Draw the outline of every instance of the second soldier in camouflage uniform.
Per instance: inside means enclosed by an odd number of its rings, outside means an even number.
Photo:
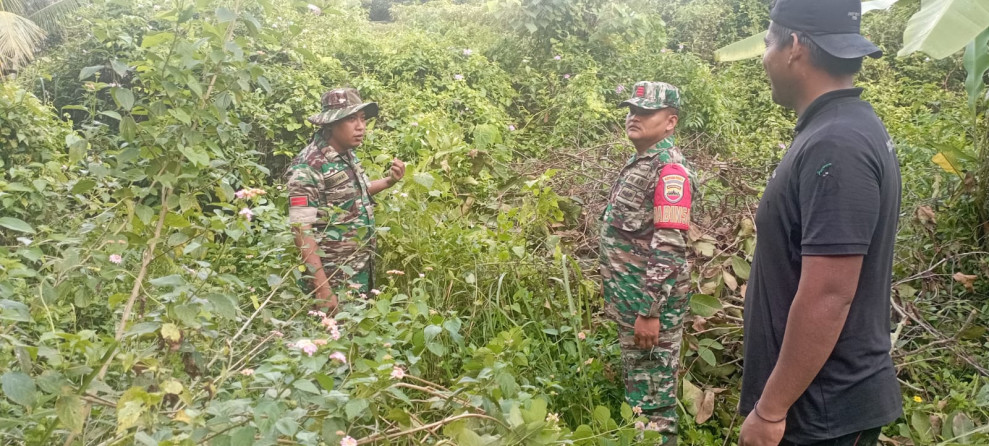
[[[401,160],[393,159],[387,178],[370,182],[353,150],[362,143],[366,128],[365,121],[378,115],[377,103],[363,103],[355,89],[343,88],[329,91],[321,97],[322,111],[307,119],[319,127],[311,142],[294,159],[288,172],[289,218],[291,224],[296,225],[296,243],[302,252],[303,260],[313,273],[311,288],[321,305],[332,311],[337,307],[338,297],[352,290],[356,293],[366,293],[371,288],[376,241],[372,196],[400,181],[404,175],[405,167]]]
[[[626,132],[637,151],[622,169],[610,193],[604,213],[600,237],[601,267],[607,315],[618,323],[626,389],[626,399],[631,406],[639,408],[650,420],[649,427],[662,433],[665,445],[677,444],[677,381],[684,312],[688,301],[689,269],[687,263],[687,232],[690,223],[691,181],[683,156],[675,146],[672,135],[678,120],[681,94],[673,85],[657,82],[638,82],[632,90],[632,97],[620,104],[630,109],[626,119]]]

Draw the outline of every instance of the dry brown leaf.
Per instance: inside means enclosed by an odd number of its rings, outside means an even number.
[[[696,422],[699,424],[706,422],[713,414],[715,402],[715,393],[710,390],[704,390],[703,399],[695,417]]]
[[[701,316],[697,315],[694,318],[692,326],[695,331],[699,332],[705,330],[707,327],[707,319]]]
[[[725,270],[722,274],[725,283],[728,288],[734,291],[738,288],[737,280],[732,274]]]
[[[960,272],[956,272],[952,277],[955,280],[962,284],[969,292],[974,292],[974,282],[978,277],[975,275],[970,275],[964,274]]]
[[[925,225],[932,226],[936,223],[936,215],[932,209],[928,206],[919,206],[916,211],[916,215],[918,219],[921,223]]]

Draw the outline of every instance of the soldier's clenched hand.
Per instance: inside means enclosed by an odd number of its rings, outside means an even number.
[[[637,347],[644,349],[652,348],[659,345],[660,322],[659,318],[653,318],[637,316],[634,326],[634,342]]]
[[[404,177],[405,171],[405,166],[404,162],[394,157],[389,172],[389,185],[393,185],[400,181]]]

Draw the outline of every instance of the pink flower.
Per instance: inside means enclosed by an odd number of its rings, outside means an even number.
[[[516,129],[517,128],[513,125],[509,125],[508,128],[509,131],[515,131]]]
[[[381,294],[381,291],[377,289],[372,289],[370,290],[371,294],[376,295],[376,296]]]
[[[582,331],[577,334],[577,338],[580,340],[585,340],[586,338],[586,334]]]
[[[636,415],[640,415],[642,414],[642,410],[641,406],[637,406],[639,405],[636,406],[632,408],[634,414]]]
[[[344,354],[340,352],[333,352],[329,357],[330,359],[339,361],[340,362],[346,364],[347,362],[346,358]]]
[[[555,55],[557,56],[554,56],[554,60],[557,60],[558,61],[562,59],[563,58],[559,55]]]
[[[393,275],[398,275],[400,276],[405,275],[405,272],[400,270],[390,270],[386,272],[386,274]]]
[[[644,430],[645,428],[645,424],[641,421],[637,421],[636,423],[635,421],[634,427],[639,430]]]
[[[307,6],[310,12],[315,15],[320,15],[321,13],[321,9],[317,6],[312,4],[308,4]]]
[[[465,49],[464,48],[463,53],[466,56],[470,56],[472,54],[472,50],[470,49]]]
[[[564,77],[564,79],[568,79],[572,76],[569,74],[570,73],[566,74],[562,77]]]
[[[625,90],[625,86],[623,85],[618,85],[615,89],[616,94],[620,94]]]
[[[240,190],[235,192],[235,197],[239,199],[244,199],[247,195],[247,191],[246,189],[242,189]]]
[[[330,329],[330,335],[333,340],[339,340],[341,336],[341,335],[337,327],[334,327]]]
[[[254,369],[248,368],[247,368],[240,371],[240,374],[244,376],[252,376],[254,373]]]
[[[313,342],[307,339],[302,339],[298,341],[292,346],[301,350],[309,356],[311,356],[318,350],[318,346]]]
[[[356,446],[358,445],[357,440],[349,436],[347,436],[340,440],[340,446]]]
[[[283,333],[277,330],[273,330],[269,333],[272,335],[279,338],[283,337],[284,335]]]
[[[684,45],[683,44],[679,44],[678,46],[678,50],[681,51],[684,49]]]
[[[786,145],[783,143],[779,143],[778,147],[782,150],[784,150],[786,149]]]
[[[655,422],[650,421],[646,426],[645,428],[649,430],[656,431],[660,430],[659,429],[659,425]]]
[[[320,311],[310,310],[308,313],[308,315],[313,316],[317,316],[322,318],[326,318],[326,314],[324,312]]]
[[[246,220],[251,221],[254,215],[252,211],[248,208],[244,207],[246,208],[241,208],[243,209],[239,211],[239,215],[240,215],[246,218]]]
[[[122,261],[122,257],[118,254],[111,254],[108,260],[112,263],[116,264],[120,264]]]
[[[362,299],[366,300],[368,297],[366,293],[360,293],[359,297]]]
[[[406,373],[405,372],[402,368],[395,366],[397,367],[394,367],[390,375],[392,379],[397,379],[399,380],[405,377]]]
[[[668,49],[664,48],[659,52],[664,53],[668,51],[666,50]]]
[[[454,79],[458,81],[463,80],[464,78],[464,76],[460,74],[456,74],[455,76],[454,74]]]

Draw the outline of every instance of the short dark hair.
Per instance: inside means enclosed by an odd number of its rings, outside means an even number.
[[[811,63],[815,66],[834,76],[854,75],[861,70],[863,57],[846,59],[836,57],[825,51],[802,32],[790,29],[773,21],[769,28],[770,43],[778,47],[791,45],[793,41],[793,33],[797,34],[800,41],[808,50]]]

